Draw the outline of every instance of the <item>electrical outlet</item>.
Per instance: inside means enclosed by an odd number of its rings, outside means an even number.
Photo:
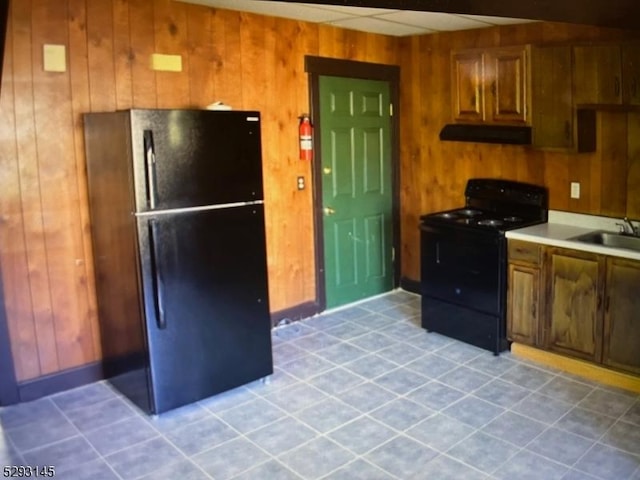
[[[571,182],[571,190],[570,197],[573,199],[579,199],[580,197],[580,183],[578,182]]]
[[[297,179],[297,186],[298,190],[304,190],[306,186],[305,181],[305,177],[303,176],[298,176]]]

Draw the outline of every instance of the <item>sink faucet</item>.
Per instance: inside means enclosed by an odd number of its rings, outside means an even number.
[[[623,223],[617,223],[616,225],[620,226],[621,232],[619,233],[636,236],[640,236],[640,232],[638,228],[639,227],[636,227],[628,217],[624,217],[623,219]]]

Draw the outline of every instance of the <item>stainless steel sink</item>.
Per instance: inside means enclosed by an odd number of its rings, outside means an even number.
[[[606,231],[594,231],[582,235],[571,238],[571,240],[600,245],[608,247],[627,249],[636,251],[640,251],[640,237],[615,233]]]

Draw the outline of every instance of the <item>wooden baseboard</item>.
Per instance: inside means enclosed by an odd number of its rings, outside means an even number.
[[[421,293],[421,285],[419,280],[413,280],[403,276],[400,280],[400,287],[406,291],[420,295]]]
[[[95,362],[83,366],[59,372],[23,382],[18,384],[19,398],[20,402],[25,402],[34,400],[45,396],[64,391],[101,380],[104,378],[102,366],[101,362]]]
[[[569,373],[608,385],[638,393],[640,393],[640,377],[609,369],[603,367],[586,361],[567,357],[562,355],[517,343],[512,343],[511,347],[511,351],[514,356],[532,361]]]
[[[314,302],[309,302],[301,304],[286,309],[271,313],[271,320],[272,326],[277,326],[281,320],[291,321],[295,321],[310,317],[320,312],[320,306]]]

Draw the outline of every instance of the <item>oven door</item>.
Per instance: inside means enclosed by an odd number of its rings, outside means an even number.
[[[506,241],[502,233],[495,231],[484,231],[450,225],[430,225],[422,223],[421,228],[421,278],[422,294],[453,304],[500,317],[504,313],[506,265]]]

